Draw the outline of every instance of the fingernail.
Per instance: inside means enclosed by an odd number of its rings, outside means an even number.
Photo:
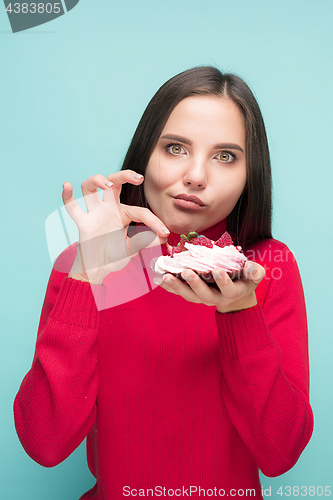
[[[215,279],[221,279],[221,275],[219,271],[217,270],[213,270],[212,273]]]
[[[247,273],[252,274],[254,273],[256,269],[254,264],[250,262],[246,266],[246,271]]]
[[[163,278],[163,282],[164,280],[167,284],[172,285],[173,284],[173,280],[169,278]]]
[[[166,234],[170,234],[170,232],[166,227],[162,227],[162,232]]]
[[[193,277],[192,279],[192,276],[186,273],[187,274],[182,274],[182,277],[188,282],[192,281]]]
[[[135,179],[140,179],[144,176],[137,173],[134,173],[133,176]]]
[[[162,278],[158,277],[155,277],[153,280],[154,283],[158,285],[160,285],[162,281]]]
[[[114,186],[113,185],[113,183],[107,180],[103,182],[105,183],[104,184],[108,187]]]

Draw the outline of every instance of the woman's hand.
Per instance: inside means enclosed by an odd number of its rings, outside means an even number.
[[[71,270],[68,276],[100,285],[107,274],[122,269],[137,252],[143,248],[165,243],[166,237],[169,232],[161,220],[156,217],[148,208],[136,207],[121,204],[119,198],[123,183],[130,183],[136,185],[141,185],[143,177],[131,170],[123,170],[105,177],[101,175],[95,175],[84,181],[81,186],[87,210],[87,214],[78,206],[73,195],[73,189],[71,184],[66,181],[63,185],[62,198],[68,213],[76,224],[79,231],[79,241],[77,255]],[[155,232],[147,231],[139,233],[129,240],[127,236],[127,227],[132,221],[142,222]],[[103,190],[103,199],[99,195],[98,188]]]
[[[213,274],[218,288],[208,286],[193,270],[186,270],[182,272],[182,277],[186,280],[186,284],[171,274],[165,274],[161,280],[161,277],[154,280],[167,291],[180,295],[186,300],[197,303],[203,303],[209,306],[216,306],[218,312],[224,313],[229,312],[233,312],[252,307],[257,304],[255,290],[260,281],[265,277],[265,269],[260,265],[251,261],[247,261],[243,271],[243,275],[239,280],[232,281],[226,272],[219,268],[213,269]]]

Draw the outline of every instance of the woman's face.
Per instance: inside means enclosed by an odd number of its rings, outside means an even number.
[[[147,201],[155,215],[161,219],[169,230],[178,234],[194,231],[200,232],[224,219],[231,213],[246,184],[245,137],[245,128],[242,114],[238,107],[232,100],[212,95],[198,95],[183,99],[172,112],[163,130],[146,168],[144,190]],[[192,196],[196,197],[193,202],[185,199]]]

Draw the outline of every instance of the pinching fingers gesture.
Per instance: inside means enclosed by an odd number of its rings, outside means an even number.
[[[64,182],[62,197],[67,211],[79,229],[79,239],[77,256],[68,277],[78,279],[100,285],[107,274],[121,269],[126,266],[132,256],[145,247],[158,245],[165,242],[165,237],[169,232],[165,227],[162,221],[146,208],[121,204],[119,199],[123,183],[138,185],[142,184],[143,176],[131,170],[122,170],[106,177],[100,174],[92,176],[83,182],[81,186],[87,211],[87,213],[81,209],[74,198],[72,184]],[[140,233],[129,239],[127,235],[127,227],[132,221],[141,222],[153,230]],[[103,190],[103,198],[100,198],[98,188]]]

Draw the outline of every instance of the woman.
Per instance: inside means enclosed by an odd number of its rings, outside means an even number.
[[[54,466],[66,458],[87,437],[88,466],[97,480],[96,485],[80,498],[115,500],[127,496],[261,496],[259,469],[267,476],[278,476],[293,467],[312,435],[313,418],[309,400],[309,382],[306,315],[303,291],[297,265],[288,247],[271,237],[271,176],[266,134],[259,107],[247,85],[235,75],[223,75],[214,67],[198,67],[179,74],[163,85],[151,100],[137,128],[120,173],[93,176],[81,184],[88,211],[87,215],[77,207],[70,183],[63,183],[63,199],[68,212],[79,227],[80,241],[62,253],[51,274],[41,317],[34,360],[15,400],[16,429],[23,445],[32,458],[44,466]],[[248,257],[243,278],[233,282],[221,269],[214,269],[217,288],[208,287],[191,269],[182,273],[186,283],[169,274],[158,280],[149,267],[150,258],[167,240],[176,245],[180,234],[194,230],[216,241],[227,228]],[[98,188],[103,189],[103,200],[99,199]],[[149,226],[155,233],[142,231]]]

